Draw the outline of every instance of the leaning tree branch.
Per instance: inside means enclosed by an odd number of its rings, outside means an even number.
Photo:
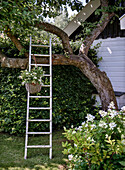
[[[1,67],[13,68],[17,68],[26,69],[27,67],[28,62],[28,58],[10,58],[8,57],[0,51],[0,57]],[[66,57],[64,56],[66,55],[53,54],[52,57],[52,64],[55,65],[73,65],[74,62],[72,62],[78,59],[78,56],[72,55],[71,59]],[[36,57],[36,62],[40,64],[47,64],[49,63],[49,59],[47,58],[42,58]],[[35,64],[35,61],[32,62]]]
[[[16,58],[10,58],[8,57],[0,51],[0,57],[1,67],[15,68],[19,68],[24,69],[27,67],[28,59],[24,58],[26,59]]]
[[[3,31],[6,33],[6,34],[11,40],[15,45],[18,50],[20,51],[25,48],[21,45],[21,44],[19,40],[14,36],[9,28],[6,28],[8,29]],[[27,52],[26,52],[24,53],[25,57],[27,57],[28,59],[29,55]]]
[[[40,29],[42,29],[49,32],[54,34],[61,38],[64,50],[70,55],[74,54],[73,53],[71,46],[69,42],[69,38],[67,34],[61,29],[51,24],[43,22],[39,22],[41,23],[36,23],[36,25],[35,26]]]
[[[34,25],[40,29],[42,28],[44,30],[54,34],[61,38],[63,47],[65,52],[69,53],[68,54],[68,55],[72,55],[73,53],[71,46],[69,42],[69,38],[68,36],[64,31],[57,27],[51,24],[43,22],[39,22],[41,23],[36,23],[36,25]],[[12,34],[10,29],[9,28],[3,32],[7,33],[6,34],[11,40],[15,45],[18,50],[20,51],[25,48],[21,45],[21,44],[19,40]],[[28,56],[29,56],[27,52],[23,54],[28,58]]]
[[[85,38],[80,48],[79,53],[82,53],[87,55],[88,53],[88,51],[90,47],[93,42],[98,36],[105,28],[111,19],[115,14],[116,13],[112,13],[104,12],[103,10],[102,15],[102,17],[101,17],[99,22],[96,27],[97,28],[94,28],[90,35]],[[103,8],[108,6],[108,1],[106,0],[101,0],[101,7]]]

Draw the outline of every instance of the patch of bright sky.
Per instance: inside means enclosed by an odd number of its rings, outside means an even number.
[[[75,9],[73,12],[69,6],[67,7],[68,11],[68,16],[71,17],[73,15],[78,13]],[[83,6],[87,5],[86,4],[85,0],[78,0],[82,2]]]
[[[76,10],[72,11],[72,10],[68,5],[67,7],[68,13],[68,17],[74,16],[73,15],[78,13]],[[54,19],[52,17],[51,19],[48,17],[44,19],[49,22],[54,22]],[[83,6],[87,5],[86,4],[85,0],[78,0],[82,2]]]

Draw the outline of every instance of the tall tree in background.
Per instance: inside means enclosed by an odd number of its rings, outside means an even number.
[[[19,1],[15,0],[4,0],[0,2],[0,31],[5,34],[9,37],[19,51],[24,51],[25,58],[10,58],[4,54],[0,50],[0,58],[1,66],[4,67],[16,68],[20,68],[24,69],[27,65],[28,51],[26,51],[25,46],[22,45],[23,41],[26,41],[28,36],[31,34],[35,34],[36,30],[44,30],[53,34],[54,34],[60,38],[66,55],[53,54],[53,65],[73,65],[77,67],[81,70],[83,74],[87,76],[97,90],[98,93],[101,99],[102,107],[105,111],[107,109],[110,102],[114,101],[116,108],[117,104],[114,92],[110,81],[105,72],[100,71],[91,60],[87,56],[89,48],[93,42],[104,29],[108,23],[109,23],[113,16],[115,16],[115,12],[118,8],[119,0],[112,6],[109,5],[109,0],[100,0],[101,4],[101,12],[100,19],[96,26],[92,31],[83,41],[81,46],[79,50],[79,54],[74,56],[70,43],[68,35],[64,31],[58,27],[49,22],[45,22],[47,17],[53,18],[61,14],[64,9],[67,10],[67,5],[71,7],[72,10],[80,11],[82,8],[82,3],[78,0],[60,0],[56,1],[56,0],[51,1],[47,0],[26,0],[28,1],[22,0]],[[48,61],[40,59],[42,60],[38,62],[46,63]],[[68,55],[70,57],[65,57]]]

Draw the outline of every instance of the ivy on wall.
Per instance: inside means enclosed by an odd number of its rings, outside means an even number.
[[[90,98],[92,94],[94,90],[92,85],[88,79],[81,73],[81,71],[73,66],[53,66],[53,129],[63,128],[63,126],[70,127],[72,124],[76,126],[81,124],[85,117],[87,113],[93,110],[94,100]],[[26,116],[27,100],[27,93],[24,86],[21,85],[21,81],[18,77],[20,74],[20,69],[0,68],[0,79],[1,83],[0,90],[0,131],[7,132],[11,134],[20,134],[25,133]],[[43,130],[43,131],[49,128],[49,124],[37,123],[32,123],[30,127],[30,131],[35,130],[39,131]],[[44,111],[33,111],[31,114],[31,118],[43,118],[47,118],[48,113]],[[40,101],[36,99],[30,103],[35,106],[41,105],[48,106],[48,102],[44,100]],[[42,89],[45,91],[47,90]]]

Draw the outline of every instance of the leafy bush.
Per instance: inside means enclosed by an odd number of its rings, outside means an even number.
[[[76,128],[70,127],[72,128],[68,130],[64,127],[65,131],[64,135],[69,140],[65,143],[63,143],[63,147],[67,148],[65,149],[64,149],[63,153],[68,155],[69,163],[70,168],[76,170],[89,169],[93,170],[108,169],[113,169],[113,167],[117,167],[116,163],[117,158],[121,156],[122,159],[123,150],[125,153],[125,142],[124,138],[125,138],[124,134],[125,120],[123,116],[125,115],[125,107],[122,108],[119,112],[115,110],[114,104],[112,101],[109,106],[109,108],[107,112],[100,110],[98,115],[98,113],[97,112],[96,116],[90,115],[92,114],[87,114],[86,119],[87,117],[87,121],[83,122],[82,125]],[[124,161],[119,160],[119,162],[117,162],[121,164],[121,166],[124,165]]]
[[[94,104],[94,100],[91,99],[91,96],[94,90],[93,86],[87,78],[82,74],[80,70],[72,66],[53,66],[53,129],[60,128],[64,126],[69,127],[73,124],[78,125],[83,121],[85,117],[87,112],[93,111],[92,105]],[[27,100],[27,94],[25,88],[21,84],[21,80],[18,78],[20,74],[21,69],[0,68],[0,79],[1,83],[0,90],[0,131],[7,132],[11,134],[18,134],[25,133],[26,116]],[[49,124],[39,123],[31,123],[30,130],[43,131],[49,128]],[[43,118],[47,118],[48,112],[44,111],[44,112],[33,111],[31,114],[31,118]],[[38,106],[43,106],[41,105],[48,106],[49,101],[36,99],[31,101],[31,105]],[[48,95],[49,92],[43,88],[42,91],[43,95]]]

